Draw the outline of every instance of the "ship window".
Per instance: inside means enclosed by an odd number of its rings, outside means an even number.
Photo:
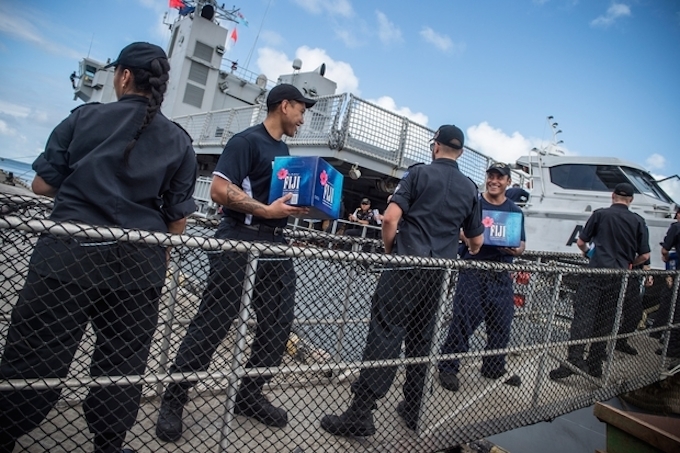
[[[601,191],[603,192],[612,191],[616,185],[622,182],[629,182],[625,175],[618,166],[604,165],[569,164],[555,166],[550,168],[551,181],[555,184],[566,189],[592,191]]]
[[[191,64],[188,79],[202,85],[206,85],[209,71],[209,68],[205,65],[192,61]]]
[[[212,62],[213,51],[212,47],[197,41],[195,46],[194,53],[194,57],[199,58],[208,62]]]
[[[623,172],[625,173],[636,188],[636,190],[646,195],[668,203],[673,202],[670,198],[659,186],[655,180],[647,173],[637,169],[626,167],[622,167]]]
[[[200,108],[202,107],[202,102],[205,90],[204,89],[191,84],[187,84],[186,87],[183,102],[190,105]]]

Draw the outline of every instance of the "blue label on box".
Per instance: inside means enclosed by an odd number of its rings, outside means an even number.
[[[335,219],[339,217],[342,193],[343,177],[334,167],[319,157],[310,157],[289,156],[285,157],[276,157],[273,166],[269,203],[289,193],[293,195],[288,203],[295,206],[310,207],[310,213],[303,217],[318,219]]]
[[[503,247],[519,247],[521,240],[522,218],[522,213],[516,212],[489,210],[484,209],[482,212],[482,222],[485,228],[484,233],[484,245]]]

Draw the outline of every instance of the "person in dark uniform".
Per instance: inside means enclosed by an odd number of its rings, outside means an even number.
[[[52,131],[44,151],[33,164],[36,176],[31,185],[35,193],[55,197],[50,220],[129,228],[180,234],[184,231],[187,216],[196,210],[192,195],[198,171],[191,139],[185,131],[165,117],[160,111],[169,76],[169,65],[166,54],[160,47],[146,43],[133,43],[123,49],[116,61],[113,82],[118,101],[106,104],[86,104],[77,108]],[[157,325],[158,304],[166,273],[166,248],[157,245],[51,235],[46,232],[37,242],[30,261],[28,276],[13,311],[0,367],[0,379],[35,378],[65,378],[88,322],[92,323],[96,336],[91,368],[91,376],[143,375],[153,333]],[[111,385],[91,388],[83,406],[89,429],[94,435],[94,452],[120,452],[126,433],[134,424],[139,407],[141,385]],[[38,390],[0,391],[0,452],[11,451],[17,438],[38,426],[59,398],[60,389]]]
[[[677,208],[675,215],[676,221],[669,228],[661,245],[661,251],[662,259],[666,264],[666,269],[680,269],[678,265],[680,254],[680,208]],[[672,291],[664,291],[666,296],[662,302],[654,321],[653,327],[660,327],[667,324],[672,303]],[[668,346],[667,356],[671,357],[680,357],[680,331],[677,329],[671,331]],[[676,306],[673,323],[680,323],[680,309]],[[670,289],[673,285],[672,278],[667,277],[669,280],[666,286]],[[656,354],[661,354],[661,348]]]
[[[516,203],[522,203],[522,205],[527,202],[530,196],[529,192],[522,188],[516,183],[506,190],[505,196],[509,199]]]
[[[360,225],[351,225],[345,232],[346,236],[361,237],[365,226],[377,226],[378,222],[375,210],[371,210],[371,201],[367,198],[363,198],[360,203],[360,207],[348,216],[349,221],[350,221]],[[366,228],[365,238],[372,239],[376,237],[377,230],[372,228]],[[370,251],[370,244],[364,244],[362,247],[362,251]],[[349,243],[347,248],[351,250],[351,243]]]
[[[401,255],[455,259],[459,241],[459,232],[462,227],[468,240],[470,254],[477,253],[483,242],[480,205],[476,185],[459,171],[457,161],[463,152],[464,136],[458,126],[444,125],[437,131],[431,144],[433,160],[431,164],[411,167],[398,185],[384,214],[382,230],[386,253]],[[406,357],[421,357],[429,354],[444,271],[429,269],[397,269],[383,271],[373,297],[368,337],[363,356],[364,361],[399,358],[402,341],[406,341]],[[358,379],[352,384],[353,400],[348,409],[341,415],[325,415],[321,421],[321,427],[330,433],[343,436],[367,436],[375,433],[372,411],[377,400],[385,396],[395,377],[397,367],[364,368]],[[426,364],[408,365],[403,389],[404,399],[397,407],[397,411],[409,428],[416,429],[426,373]]]
[[[213,178],[210,191],[212,200],[223,206],[223,217],[215,234],[215,238],[248,241],[263,241],[275,244],[284,244],[283,231],[289,216],[308,214],[308,209],[287,205],[293,194],[288,194],[268,204],[274,157],[290,155],[288,147],[282,140],[283,135],[293,136],[299,126],[303,124],[305,111],[314,105],[315,101],[304,97],[294,85],[281,84],[271,90],[266,100],[268,113],[263,123],[251,127],[233,136],[226,145],[213,172]],[[210,269],[208,280],[201,304],[187,331],[170,372],[175,373],[207,370],[213,354],[228,332],[239,311],[247,261],[247,254],[233,252],[209,252]],[[257,330],[247,367],[277,367],[281,362],[294,317],[294,294],[296,278],[291,258],[260,258],[258,263],[253,305],[257,319]],[[271,376],[243,377],[236,400],[235,413],[255,419],[269,426],[284,427],[288,420],[286,411],[272,405],[262,393],[262,388]],[[165,441],[177,441],[182,435],[182,414],[192,382],[178,382],[168,386],[163,396],[156,429],[158,438]]]
[[[501,349],[507,347],[509,341],[514,310],[514,294],[510,272],[495,272],[476,270],[468,270],[460,272],[453,304],[452,317],[447,337],[441,349],[442,355],[468,351],[470,337],[481,323],[485,322],[487,337],[486,350]],[[506,190],[511,181],[510,167],[502,163],[494,163],[486,171],[486,190],[481,196],[481,210],[488,210],[519,213],[522,217],[522,223],[520,235],[520,246],[513,248],[492,246],[485,244],[477,254],[471,255],[464,245],[460,257],[467,260],[479,260],[510,263],[525,250],[525,242],[524,217],[521,209],[511,200],[506,197]],[[438,363],[440,384],[447,390],[458,391],[459,381],[457,376],[460,360],[442,360]],[[505,364],[505,355],[484,356],[481,371],[482,376],[492,379],[498,379],[506,373]]]
[[[643,263],[649,259],[650,253],[648,229],[643,218],[629,210],[635,191],[634,187],[628,183],[620,183],[615,186],[610,207],[595,210],[579,235],[577,245],[584,255],[590,257],[588,268],[599,268],[630,269]],[[575,295],[574,304],[574,316],[570,332],[570,341],[611,335],[621,286],[621,275],[610,275],[598,276],[590,275],[584,278]],[[602,364],[606,356],[606,342],[596,342],[591,344],[586,358],[584,360],[585,344],[569,346],[567,361],[594,377],[600,377],[602,373]],[[565,365],[561,365],[549,373],[551,379],[555,380],[565,378],[572,375],[573,371]],[[588,245],[592,241],[594,250]]]

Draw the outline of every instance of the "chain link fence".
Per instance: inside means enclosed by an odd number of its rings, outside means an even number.
[[[12,429],[21,424],[32,428],[18,439],[15,451],[92,451],[93,434],[104,424],[129,429],[124,445],[139,452],[184,452],[441,451],[452,446],[552,418],[656,381],[680,360],[680,348],[676,307],[679,279],[676,271],[628,271],[587,269],[579,256],[528,252],[513,265],[393,256],[380,253],[380,240],[342,236],[293,228],[284,230],[285,244],[213,239],[216,221],[192,220],[183,236],[48,221],[50,205],[32,197],[0,197],[0,270],[0,332],[3,355],[0,378],[0,395]],[[341,414],[352,401],[352,386],[362,370],[394,369],[395,379],[373,412],[377,432],[369,437],[336,437],[319,428],[325,414]],[[378,292],[390,303],[387,318],[398,319],[407,300],[420,304],[407,321],[413,335],[393,353],[365,352],[371,317],[381,319],[371,308]],[[173,372],[180,346],[208,293],[215,302],[216,319],[201,336],[217,335],[214,351],[192,351],[206,364],[189,371]],[[237,404],[242,382],[260,382],[269,401],[288,412],[285,427],[271,427],[245,416]],[[181,436],[174,442],[161,441],[155,433],[162,393],[174,383],[188,390]],[[414,426],[396,413],[408,369],[422,370],[422,396]],[[294,301],[293,313],[268,311],[270,301],[287,297]],[[50,251],[64,251],[40,262],[38,241],[51,240]],[[222,314],[228,297],[237,297],[235,316]],[[219,291],[207,289],[211,271],[222,278]],[[171,246],[166,272],[159,277],[155,270],[165,267],[165,246]],[[270,336],[257,335],[266,324]],[[441,377],[455,375],[457,385]],[[275,360],[283,348],[283,360]]]

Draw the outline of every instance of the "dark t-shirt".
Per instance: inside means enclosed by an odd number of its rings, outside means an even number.
[[[595,210],[587,222],[579,236],[582,241],[594,243],[595,249],[589,263],[589,267],[628,269],[636,256],[650,252],[648,230],[644,218],[629,210],[625,204],[615,203],[609,207]]]
[[[460,255],[464,259],[491,261],[510,263],[513,263],[513,256],[502,252],[499,247],[486,245],[483,245],[477,255],[470,255],[468,250],[465,247]],[[526,241],[524,222],[524,216],[522,210],[511,200],[506,198],[506,200],[501,205],[497,205],[490,203],[481,195],[480,200],[482,210],[491,210],[507,212],[517,212],[522,214],[521,239],[522,242]]]
[[[668,251],[675,249],[676,253],[680,253],[680,222],[676,222],[671,225],[667,231],[666,235],[662,244],[663,248]]]
[[[282,141],[274,139],[268,132],[261,122],[235,135],[229,140],[222,153],[213,172],[217,177],[221,177],[240,187],[247,195],[264,204],[269,204],[269,196],[274,158],[278,156],[289,156],[288,146]],[[264,219],[223,207],[224,216],[245,224],[262,224],[273,227],[285,227],[288,219]]]
[[[411,167],[400,182],[393,195],[390,203],[395,203],[404,211],[396,239],[395,254],[456,259],[460,232],[461,226],[468,237],[474,237],[483,233],[484,228],[481,222],[481,211],[476,184],[459,171],[456,161],[449,159],[437,159],[428,165],[419,165]]]

